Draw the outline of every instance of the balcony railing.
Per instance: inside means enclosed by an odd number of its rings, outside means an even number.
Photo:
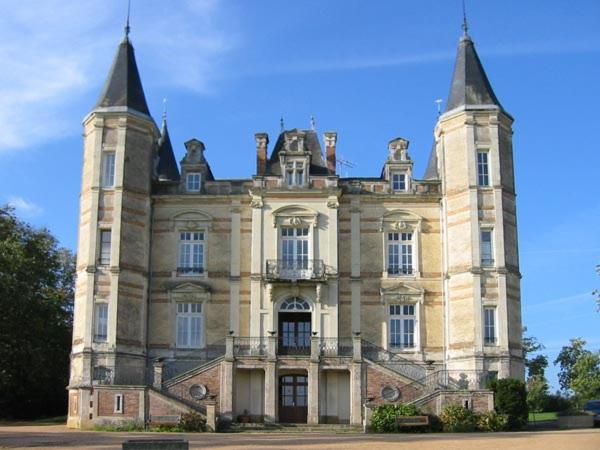
[[[282,355],[306,356],[311,354],[311,341],[310,337],[299,336],[295,337],[289,337],[279,336],[278,339],[278,344],[277,353]]]
[[[262,337],[235,337],[233,345],[233,352],[234,356],[250,356],[261,357],[267,355],[268,347],[267,339]]]
[[[320,338],[320,355],[326,357],[349,357],[353,356],[354,347],[352,338]]]
[[[178,267],[177,270],[177,275],[200,275],[204,273],[204,268],[202,267]]]
[[[407,267],[389,266],[387,270],[388,275],[412,275],[413,273],[413,268],[411,267]]]
[[[315,260],[301,259],[289,260],[267,260],[266,265],[266,277],[272,279],[295,280],[306,280],[323,278],[325,274],[325,266],[322,260]]]

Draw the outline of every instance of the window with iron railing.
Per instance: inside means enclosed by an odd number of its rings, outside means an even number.
[[[405,348],[410,349],[415,347],[416,343],[415,334],[415,326],[416,320],[415,309],[415,305],[399,304],[395,304],[393,305],[389,305],[389,325],[390,329],[389,334],[391,348],[401,349]]]

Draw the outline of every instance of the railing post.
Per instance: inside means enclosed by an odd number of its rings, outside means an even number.
[[[267,338],[267,359],[271,361],[275,361],[277,358],[276,354],[277,350],[277,337],[274,335],[272,335]]]
[[[162,389],[163,371],[164,366],[163,362],[159,359],[154,362],[153,367],[153,387],[158,390],[160,391]]]
[[[226,337],[226,341],[225,358],[226,361],[234,361],[234,337],[231,335]]]
[[[311,340],[311,348],[310,361],[313,362],[319,362],[320,356],[320,338],[312,335]]]
[[[356,362],[361,362],[362,360],[362,341],[360,337],[360,333],[355,332],[352,339],[353,345],[353,361]]]

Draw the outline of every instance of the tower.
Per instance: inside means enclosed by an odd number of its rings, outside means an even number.
[[[134,51],[128,36],[129,26],[124,38],[119,45],[105,84],[98,101],[91,112],[84,118],[84,147],[81,195],[73,344],[69,390],[69,421],[80,420],[68,426],[81,426],[93,418],[94,386],[98,384],[142,385],[146,383],[146,325],[149,278],[148,274],[151,224],[151,190],[159,131],[149,112],[136,63]],[[168,167],[164,175],[174,175]]]
[[[425,178],[438,178],[442,180],[441,224],[444,280],[443,284],[445,327],[445,358],[448,369],[488,370],[494,376],[523,378],[523,364],[521,346],[520,280],[517,241],[515,191],[512,148],[512,118],[505,110],[496,97],[465,26],[465,32],[460,40],[446,109],[439,119],[435,129],[435,142]]]

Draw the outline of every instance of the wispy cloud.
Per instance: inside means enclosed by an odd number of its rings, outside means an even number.
[[[117,24],[124,23],[124,2],[94,2],[39,0],[20,2],[0,0],[0,67],[0,121],[2,128],[0,135],[0,153],[26,148],[46,140],[78,132],[81,117],[72,116],[80,110],[72,107],[83,97],[99,90],[108,69],[108,63],[119,39]],[[142,63],[149,71],[143,75],[145,85],[153,84],[153,74],[176,87],[201,91],[207,90],[222,56],[236,45],[234,35],[227,30],[223,3],[219,0],[186,0],[174,8],[171,3],[154,0],[145,0],[136,12],[136,2],[132,18],[134,42],[144,46],[144,53],[153,55]]]
[[[24,218],[31,218],[39,216],[43,213],[43,209],[35,203],[28,201],[21,197],[15,196],[9,198],[7,203],[14,208],[18,215]]]
[[[584,300],[591,300],[592,296],[591,292],[584,293],[552,299],[539,302],[531,304],[524,304],[523,307],[524,310],[531,310],[543,308],[547,308],[553,306],[568,303],[572,304]]]

